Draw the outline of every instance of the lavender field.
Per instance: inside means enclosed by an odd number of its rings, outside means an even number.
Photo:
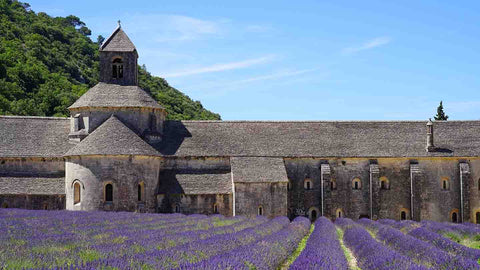
[[[284,217],[269,219],[261,216],[254,218],[172,214],[147,214],[104,212],[38,211],[14,209],[0,209],[0,269],[480,269],[480,226],[473,224],[457,224],[426,221],[421,222],[385,220],[373,221],[366,219],[356,221],[340,218],[333,223],[322,216],[313,225],[307,218],[299,217],[291,221]]]

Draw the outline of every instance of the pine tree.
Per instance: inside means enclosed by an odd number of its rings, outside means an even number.
[[[449,116],[445,114],[444,110],[443,109],[443,105],[441,100],[440,103],[438,107],[437,108],[437,113],[434,117],[435,120],[444,120],[444,121],[448,120]]]

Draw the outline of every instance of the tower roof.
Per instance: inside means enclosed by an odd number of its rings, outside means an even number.
[[[112,116],[102,124],[87,137],[66,153],[65,156],[99,155],[130,155],[153,156],[159,155],[160,154],[133,131],[122,123],[117,117]]]
[[[100,51],[125,52],[131,52],[136,51],[136,49],[134,45],[126,34],[122,29],[120,25],[119,25],[110,36],[110,37],[105,40],[102,44],[100,48]]]
[[[85,93],[73,104],[68,108],[70,109],[88,107],[142,107],[158,109],[165,109],[146,92],[138,86],[125,86],[100,82]]]

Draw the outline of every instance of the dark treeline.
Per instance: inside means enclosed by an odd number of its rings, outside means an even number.
[[[91,31],[78,17],[72,15],[65,17],[52,17],[42,12],[36,13],[30,9],[29,4],[11,0],[0,0],[0,114],[15,115],[68,116],[67,107],[98,82],[99,66],[99,43],[104,39],[100,36],[95,43],[90,39]],[[152,76],[144,67],[139,67],[139,83],[142,88],[150,93],[168,112],[168,119],[183,120],[196,119],[211,120],[220,119],[220,115],[206,110],[199,101],[194,101],[176,89],[170,86],[163,78]]]

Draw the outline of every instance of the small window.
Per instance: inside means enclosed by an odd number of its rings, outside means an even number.
[[[81,202],[81,186],[79,182],[75,182],[74,185],[74,204],[77,204]]]
[[[399,219],[404,220],[406,220],[407,219],[407,215],[405,211],[401,211],[401,218]]]
[[[213,213],[218,214],[218,206],[215,202],[215,204],[213,204]]]
[[[480,190],[480,178],[478,181],[478,190]]]
[[[137,187],[137,197],[139,202],[142,202],[144,199],[144,182],[140,182]]]
[[[480,224],[480,211],[477,211],[475,215],[475,222],[476,224]]]
[[[312,181],[309,179],[305,179],[304,182],[304,189],[307,190],[311,190],[313,188]]]
[[[345,216],[344,215],[343,210],[339,208],[339,209],[336,210],[336,216],[337,218],[341,218]]]
[[[151,131],[156,131],[156,118],[155,114],[151,113],[149,119],[149,126]]]
[[[43,210],[48,210],[49,208],[49,207],[48,203],[44,203],[42,207]]]
[[[175,213],[180,213],[181,211],[180,207],[177,203],[176,205],[175,203],[174,208]]]
[[[450,182],[448,178],[444,177],[444,179],[443,177],[441,181],[442,189],[445,190],[449,190],[450,188]]]
[[[112,202],[113,200],[113,185],[110,183],[109,183],[105,185],[105,202]]]
[[[112,77],[117,79],[118,78],[123,78],[123,62],[121,58],[115,58],[112,63]]]
[[[388,190],[390,188],[389,183],[389,182],[388,178],[384,177],[381,177],[380,180],[380,189],[384,190]]]
[[[358,178],[354,178],[352,181],[352,189],[357,190],[361,189],[361,180]]]
[[[287,184],[287,190],[291,190],[292,186],[291,185],[290,179]]]
[[[260,206],[258,208],[258,215],[261,216],[263,215],[263,208],[264,207]]]
[[[337,184],[335,179],[332,179],[330,183],[331,190],[336,190],[337,188]]]

